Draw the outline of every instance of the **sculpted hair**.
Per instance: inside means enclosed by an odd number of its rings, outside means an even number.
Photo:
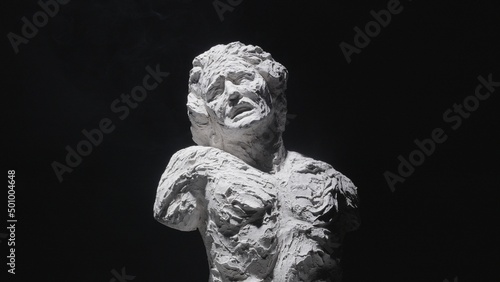
[[[236,57],[254,66],[255,68],[264,79],[271,94],[273,108],[275,113],[276,131],[281,134],[285,129],[287,106],[285,93],[288,77],[288,72],[284,66],[274,60],[269,53],[265,52],[260,47],[251,45],[245,45],[240,42],[233,42],[226,45],[217,45],[193,59],[193,67],[190,72],[189,81],[189,90],[187,106],[188,110],[188,115],[191,122],[191,131],[193,136],[193,140],[199,145],[210,146],[210,137],[213,133],[210,115],[206,108],[204,94],[202,90],[204,85],[201,85],[200,77],[211,76],[212,66],[219,64],[231,57]]]

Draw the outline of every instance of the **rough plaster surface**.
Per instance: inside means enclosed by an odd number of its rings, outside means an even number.
[[[356,229],[359,225],[356,188],[349,179],[325,163],[285,150],[281,136],[284,129],[286,110],[284,91],[286,87],[287,73],[285,68],[259,47],[236,42],[226,45],[218,45],[194,59],[189,81],[188,112],[192,126],[193,140],[199,145],[182,149],[173,155],[160,181],[154,207],[154,216],[161,224],[183,231],[199,230],[206,246],[210,272],[209,281],[340,281],[340,246],[345,233]]]

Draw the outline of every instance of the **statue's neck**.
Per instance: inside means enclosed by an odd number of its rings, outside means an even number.
[[[272,173],[279,171],[286,157],[286,150],[280,138],[280,140],[276,142],[273,146],[267,147],[260,144],[255,144],[254,147],[255,149],[250,151],[247,158],[251,161],[246,163],[254,163],[251,165],[265,172]]]
[[[280,168],[286,157],[286,150],[283,144],[281,134],[269,130],[259,133],[254,131],[246,132],[238,131],[239,135],[234,132],[225,132],[221,134],[222,138],[219,138],[219,144],[214,144],[214,146],[227,152],[239,158],[248,164],[262,171],[270,173],[274,173],[280,170]]]

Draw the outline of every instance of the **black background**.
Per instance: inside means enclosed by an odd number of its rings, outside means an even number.
[[[35,1],[2,1],[2,97],[5,116],[3,169],[16,169],[16,275],[1,281],[110,281],[113,277],[112,268],[137,277],[132,281],[208,281],[208,270],[203,243],[197,232],[186,233],[167,228],[153,220],[152,207],[159,178],[172,153],[192,144],[186,112],[187,80],[192,58],[216,44],[237,41],[260,46],[289,69],[290,76],[287,94],[291,118],[284,136],[286,148],[329,163],[352,179],[360,191],[362,227],[346,237],[343,263],[345,281],[453,281],[500,281],[499,214],[499,156],[498,114],[500,87],[455,130],[442,117],[444,112],[474,93],[480,75],[500,82],[498,9],[487,3],[402,1],[403,12],[392,16],[391,22],[348,64],[338,45],[343,41],[353,45],[354,27],[364,28],[371,19],[370,10],[386,9],[388,1],[244,1],[220,20],[211,1],[125,0],[71,0],[15,54],[7,36],[9,32],[20,34],[23,15],[30,19],[40,8]],[[429,138],[434,128],[442,128],[449,137],[392,193],[384,177],[385,170],[397,173],[398,155],[406,157],[417,147],[412,140]],[[100,120],[106,117],[112,119],[116,127],[73,172],[64,174],[60,184],[51,166],[53,160],[64,164],[67,144],[73,148],[84,138],[81,131],[97,128]],[[146,65],[157,66],[171,74],[122,122],[110,109],[112,101],[142,82]],[[1,275],[6,275],[7,240],[3,239],[1,245]],[[6,191],[0,214],[6,219]]]

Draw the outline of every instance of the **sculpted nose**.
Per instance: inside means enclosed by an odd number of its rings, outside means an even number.
[[[229,103],[233,106],[237,104],[242,97],[242,96],[239,90],[230,82],[229,82],[227,83],[226,84],[226,90],[228,94]]]
[[[233,91],[235,92],[230,93],[229,97],[229,101],[232,106],[236,105],[238,103],[242,96],[241,95],[238,91]]]

